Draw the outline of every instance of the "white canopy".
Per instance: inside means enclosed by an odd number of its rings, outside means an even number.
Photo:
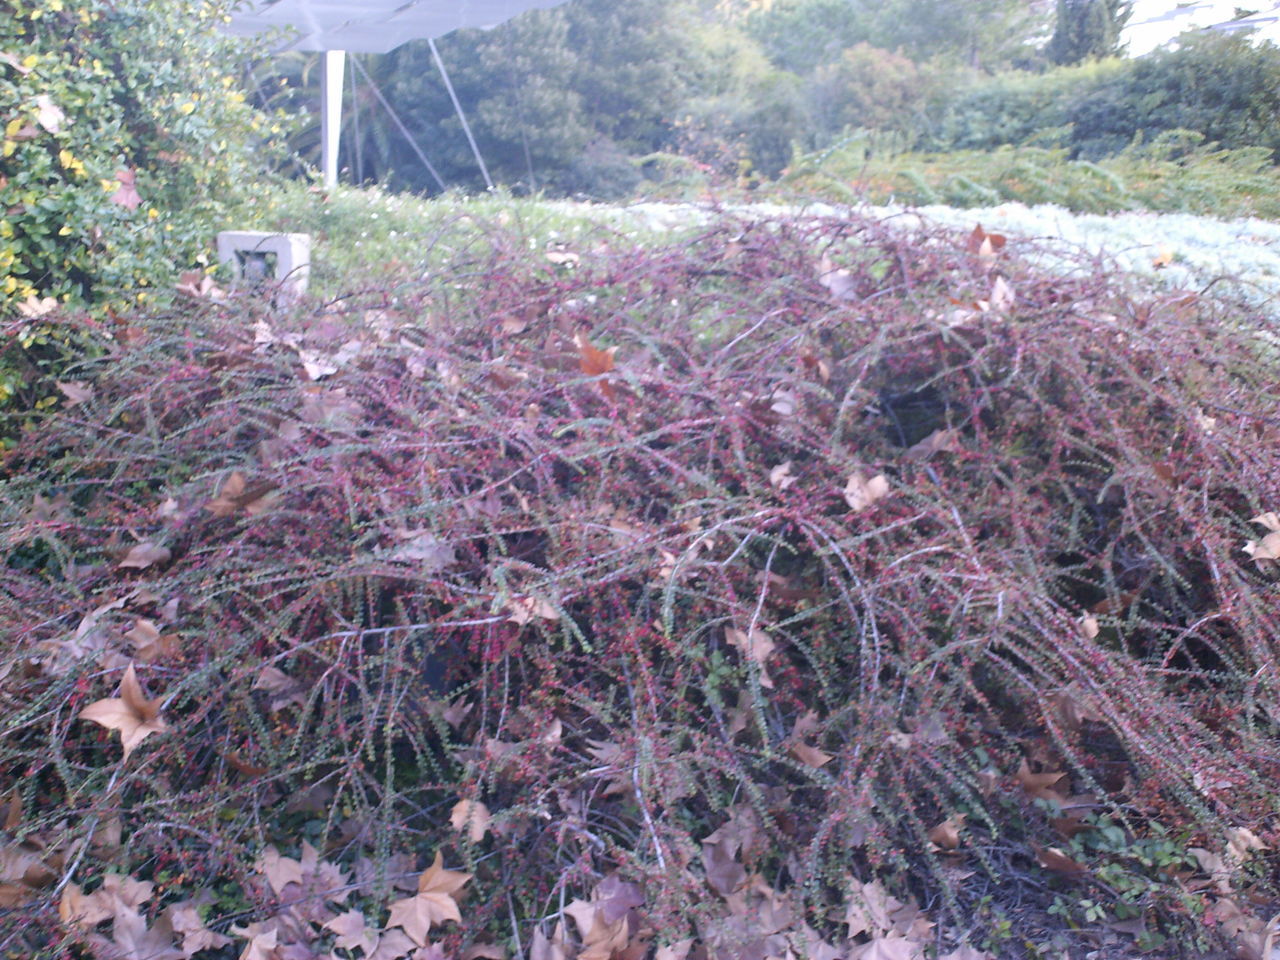
[[[233,13],[229,29],[239,35],[254,35],[278,28],[295,28],[291,35],[286,33],[284,48],[313,51],[327,50],[384,53],[412,39],[436,38],[460,28],[493,26],[529,9],[554,7],[565,0],[358,0],[255,0],[240,7]]]
[[[325,185],[336,184],[345,52],[384,53],[412,39],[432,39],[465,27],[492,27],[529,9],[555,7],[565,0],[250,0],[233,11],[228,28],[232,33],[247,36],[281,29],[281,50],[325,51],[322,91],[322,167]]]

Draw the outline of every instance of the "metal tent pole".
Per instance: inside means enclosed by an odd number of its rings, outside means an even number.
[[[346,52],[342,50],[325,50],[323,64],[321,125],[322,141],[322,162],[323,182],[326,187],[336,186],[338,178],[338,159],[341,125],[343,85]]]

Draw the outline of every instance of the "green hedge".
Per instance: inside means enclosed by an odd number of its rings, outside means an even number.
[[[0,311],[10,315],[16,303],[48,297],[80,305],[128,295],[145,299],[143,288],[166,282],[176,269],[198,264],[210,244],[212,223],[262,172],[255,155],[273,123],[247,106],[236,76],[243,62],[242,44],[217,30],[230,6],[222,0],[21,0],[0,4],[0,110],[3,126],[0,158]]]

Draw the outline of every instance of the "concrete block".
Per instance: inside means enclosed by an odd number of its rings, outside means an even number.
[[[220,262],[229,265],[238,287],[257,287],[269,285],[276,288],[288,299],[295,299],[305,293],[309,281],[311,238],[308,234],[278,233],[255,231],[222,231],[217,234],[217,251]]]

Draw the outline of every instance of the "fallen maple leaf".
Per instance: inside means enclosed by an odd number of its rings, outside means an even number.
[[[116,911],[113,924],[111,946],[115,948],[112,953],[121,960],[185,960],[186,954],[176,946],[173,940],[173,932],[167,917],[162,916],[152,927],[148,928],[145,919],[135,909],[123,908]],[[97,955],[102,956],[106,951],[98,950]]]
[[[106,698],[89,705],[80,712],[79,718],[97,723],[111,730],[119,730],[124,750],[123,759],[127,761],[130,754],[149,734],[166,732],[168,724],[159,716],[161,699],[147,700],[143,694],[132,663],[127,668],[121,683],[121,696],[117,698]]]
[[[1036,855],[1038,863],[1043,868],[1067,876],[1078,875],[1087,872],[1087,868],[1074,860],[1060,849],[1055,847],[1043,847],[1033,842],[1032,847]]]
[[[821,767],[832,760],[833,756],[813,746],[802,743],[798,743],[790,747],[790,753],[803,763],[816,768]]]
[[[462,922],[455,895],[471,878],[471,874],[443,869],[441,854],[437,849],[433,863],[418,879],[418,894],[391,903],[388,927],[399,926],[420,946],[424,947],[428,945],[427,935],[433,925],[439,925],[448,920]]]
[[[64,112],[56,105],[48,95],[43,94],[36,97],[36,123],[49,133],[56,134],[61,130],[65,116]]]
[[[176,292],[194,299],[207,299],[216,301],[225,298],[225,292],[216,284],[211,276],[202,270],[191,270],[181,273],[175,288]]]
[[[94,393],[93,388],[80,381],[64,382],[56,380],[55,384],[67,399],[65,405],[69,408],[88,401],[92,398]]]
[[[796,482],[797,478],[791,475],[792,465],[792,461],[788,460],[772,468],[769,472],[768,476],[770,485],[782,492]]]
[[[136,172],[129,168],[123,167],[116,171],[114,179],[120,186],[107,198],[112,202],[129,210],[134,210],[142,203],[142,199],[136,188]]]
[[[559,614],[551,604],[545,600],[531,596],[526,597],[513,597],[508,599],[506,606],[510,613],[508,620],[519,625],[524,625],[530,622],[536,617],[549,620],[559,620]]]
[[[593,377],[602,377],[615,369],[615,354],[618,347],[614,346],[603,351],[596,348],[580,333],[574,339],[580,353],[580,369],[585,375]],[[616,392],[608,379],[600,379],[599,386],[602,393],[608,400],[613,400]]]
[[[1032,773],[1025,757],[1021,762],[1018,770],[1015,774],[1015,778],[1029,795],[1035,798],[1061,801],[1065,800],[1065,795],[1051,788],[1066,776],[1065,772]]]
[[[35,294],[30,294],[24,301],[17,304],[16,308],[19,314],[28,319],[36,319],[52,313],[59,308],[60,302],[54,297],[39,297]]]
[[[851,510],[857,512],[862,511],[887,495],[889,491],[889,484],[884,474],[878,474],[868,480],[859,472],[854,471],[849,477],[843,492],[846,501]]]
[[[1242,549],[1256,562],[1260,562],[1264,560],[1280,560],[1280,515],[1275,512],[1268,512],[1251,518],[1249,522],[1261,525],[1270,531],[1258,541],[1247,541]]]
[[[142,570],[154,565],[167,563],[171,556],[170,549],[145,541],[137,544],[128,550],[118,564],[120,569],[137,569]]]
[[[766,671],[765,662],[777,647],[766,632],[757,628],[752,628],[749,633],[732,627],[726,627],[725,638],[727,642],[736,647],[745,658],[755,661],[759,668],[759,678],[760,686],[767,689],[773,689],[773,682]]]
[[[928,839],[937,847],[943,850],[956,850],[960,844],[960,831],[966,819],[966,815],[962,813],[953,815],[932,828],[928,833]]]
[[[240,471],[233,471],[223,484],[217,497],[207,503],[204,508],[217,517],[229,517],[243,510],[248,516],[257,516],[269,510],[280,498],[275,484],[269,481],[260,481],[250,485]]]
[[[451,810],[450,821],[452,828],[460,833],[465,828],[472,843],[480,843],[489,830],[492,818],[489,810],[485,804],[481,802],[463,799],[458,801]]]

